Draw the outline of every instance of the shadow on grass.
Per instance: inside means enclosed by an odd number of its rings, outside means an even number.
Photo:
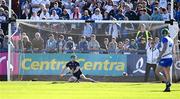
[[[55,81],[50,83],[51,84],[64,84],[68,82],[63,81],[65,82],[61,81]]]
[[[144,84],[129,84],[126,86],[139,86]]]
[[[152,90],[149,92],[163,92],[163,90]],[[180,90],[171,90],[171,92],[180,92]]]

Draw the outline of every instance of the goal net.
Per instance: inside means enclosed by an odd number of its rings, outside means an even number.
[[[172,75],[175,80],[179,79],[178,69],[178,59],[180,58],[178,44],[178,34],[179,30],[178,25],[175,21],[173,25],[167,24],[163,21],[121,21],[96,21],[94,22],[88,21],[56,20],[41,20],[37,21],[21,20],[17,20],[15,26],[16,28],[12,35],[12,45],[10,50],[10,63],[7,68],[10,69],[10,76],[11,80],[64,80],[67,78],[60,79],[59,76],[62,69],[70,59],[70,55],[75,55],[78,57],[77,61],[80,62],[80,66],[83,72],[86,76],[90,76],[95,79],[99,81],[144,81],[146,71],[147,55],[146,50],[151,46],[150,42],[154,42],[155,48],[159,49],[161,48],[160,41],[162,37],[161,30],[165,28],[169,29],[171,38],[173,38],[175,44],[173,57],[174,59],[174,63],[172,67]],[[155,81],[153,69],[150,69],[148,81]],[[71,74],[67,74],[68,78]]]

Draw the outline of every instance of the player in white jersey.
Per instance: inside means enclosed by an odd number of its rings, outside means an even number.
[[[166,29],[162,29],[161,33],[163,36],[162,40],[161,41],[161,47],[163,47],[159,50],[161,51],[159,55],[158,60],[159,63],[157,68],[156,69],[156,73],[160,79],[160,80],[165,82],[166,83],[166,87],[164,91],[165,92],[170,92],[171,83],[170,80],[170,68],[172,64],[173,60],[172,57],[173,57],[172,53],[173,55],[173,40],[170,38],[168,29],[164,28]],[[163,76],[161,75],[163,71],[164,74],[165,72],[165,76]]]

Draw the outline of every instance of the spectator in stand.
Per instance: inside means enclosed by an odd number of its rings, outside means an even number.
[[[117,23],[111,23],[110,25],[109,23],[109,28],[108,35],[111,35],[113,39],[114,38],[118,38],[119,31],[120,25]],[[113,20],[116,20],[114,17]]]
[[[121,29],[120,32],[120,36],[121,38],[125,38],[134,37],[134,33],[131,32],[135,30],[134,25],[136,24],[130,23],[122,23],[120,29]],[[123,19],[127,21],[129,19],[126,17]]]
[[[113,8],[109,13],[109,18],[110,16],[115,17],[118,13],[119,12],[117,4],[115,4],[114,3]]]
[[[69,15],[71,14],[74,6],[74,2],[73,4],[72,0],[67,0],[67,2],[64,2],[64,7],[66,8]]]
[[[46,8],[49,8],[50,6],[50,1],[52,0],[42,0],[41,3],[43,6],[44,4]]]
[[[154,1],[155,5],[154,3],[154,7],[161,8],[159,6],[159,2],[158,1]]]
[[[28,8],[25,8],[23,12],[22,11],[21,19],[30,19],[31,16],[30,11]]]
[[[93,31],[93,29],[90,23],[85,23],[83,31],[83,36],[87,36],[86,37],[88,40],[89,41]]]
[[[170,14],[168,13],[166,8],[162,8],[162,15],[163,21],[169,21],[170,19]]]
[[[108,52],[111,53],[116,53],[117,47],[117,45],[116,38],[112,38],[111,42],[108,44]]]
[[[167,8],[167,3],[168,5],[167,0],[159,0],[159,7],[166,8]]]
[[[180,22],[180,7],[179,5],[177,12],[176,10],[175,17],[176,21]]]
[[[108,12],[104,12],[103,20],[110,20],[109,13]],[[111,15],[111,17],[112,17],[112,16]]]
[[[84,6],[83,4],[82,10],[88,10],[90,16],[91,16],[91,12],[89,8],[91,4],[91,1],[89,0],[83,0],[84,2]]]
[[[7,35],[4,37],[2,50],[3,52],[7,52],[8,50],[8,36]]]
[[[18,18],[18,17],[14,11],[12,9],[11,12],[11,18],[14,20]],[[9,12],[10,11],[6,10],[7,12],[7,17],[9,13]],[[15,25],[15,22],[14,23]]]
[[[16,51],[20,51],[21,48],[19,47],[21,47],[23,38],[25,36],[26,36],[28,35],[24,32],[20,34],[22,35],[18,34],[20,32],[17,32],[17,36],[14,37],[13,35],[13,42],[15,46]],[[21,45],[19,45],[20,43]]]
[[[167,7],[167,11],[171,17],[171,3],[168,3]],[[174,12],[176,11],[174,10],[173,9],[173,14],[176,14]]]
[[[110,1],[108,2],[107,3],[104,7],[106,13],[107,11],[109,13],[113,8],[113,4],[112,0],[108,0]]]
[[[176,0],[178,8],[180,5],[180,0]]]
[[[40,14],[40,19],[49,19],[50,18],[50,14],[49,14],[47,9],[45,8],[43,8]]]
[[[99,8],[101,12],[102,16],[106,10],[104,9],[105,5],[106,4],[108,3],[101,2],[97,2],[97,6],[96,7],[93,11],[93,13],[95,9]]]
[[[137,32],[136,37],[136,41],[138,42],[142,39],[140,38],[145,38],[146,42],[147,42],[149,37],[151,37],[151,36],[150,32],[146,29],[146,25],[145,24],[141,24],[140,26],[140,30]]]
[[[125,13],[125,11],[126,3],[123,1],[122,0],[119,4],[118,9],[122,9],[122,12]]]
[[[138,4],[135,12],[136,12],[137,18],[137,20],[139,20],[141,15],[141,10],[143,9],[141,4]]]
[[[159,2],[157,1],[151,1],[150,4],[151,11],[155,10],[154,9],[154,8],[158,8],[159,10]]]
[[[138,20],[147,21],[151,19],[151,18],[149,14],[147,12],[145,8],[144,8],[140,10],[140,14],[141,14],[139,18],[141,18]]]
[[[75,5],[76,7],[77,5],[80,9],[80,12],[83,13],[84,11],[84,9],[83,9],[86,3],[85,0],[76,0]]]
[[[146,43],[146,39],[145,38],[141,38],[140,43],[138,43],[138,50],[139,50],[138,54],[145,54]]]
[[[146,9],[146,11],[150,16],[152,14],[151,10],[148,5],[146,1],[144,1],[140,4],[142,4],[142,8]]]
[[[32,13],[33,12],[38,12],[40,9],[42,0],[31,0]]]
[[[142,4],[144,0],[137,0],[138,5],[139,4]]]
[[[69,20],[70,19],[70,15],[68,14],[67,9],[64,9],[62,14],[60,18],[61,19],[65,20]]]
[[[65,46],[66,42],[63,35],[60,35],[58,38],[57,44],[58,52],[63,53],[64,51]]]
[[[70,19],[73,20],[80,20],[82,16],[81,15],[79,8],[80,7],[75,7],[72,14],[70,15]],[[72,31],[77,30],[75,29],[80,28],[80,24],[71,24],[71,27]]]
[[[103,18],[103,17],[99,8],[97,8],[96,7],[95,12],[92,16],[92,20],[102,20]]]
[[[97,2],[96,1],[92,1],[88,9],[92,12],[94,12],[94,9],[98,8],[97,7]]]
[[[97,42],[96,37],[93,33],[91,36],[91,40],[89,42],[88,47],[89,51],[95,54],[98,54],[100,49],[100,45],[98,41]]]
[[[5,0],[1,0],[0,4],[0,8],[1,6],[4,10],[8,10],[8,7]]]
[[[75,7],[73,12],[70,16],[70,19],[73,20],[80,20],[81,19],[81,15],[80,11],[78,7]]]
[[[125,6],[125,16],[128,17],[128,20],[137,20],[136,13],[135,11],[131,10],[130,6],[127,4]]]
[[[85,10],[83,16],[82,15],[81,20],[90,20],[91,18],[89,14],[88,10]]]
[[[178,7],[180,7],[180,0],[176,0],[177,6]]]
[[[0,48],[3,48],[3,41],[5,36],[2,29],[0,29]]]
[[[33,13],[30,19],[33,20],[39,20],[40,19],[38,15],[37,16],[37,12],[33,12]]]
[[[163,19],[161,14],[160,13],[158,8],[156,7],[155,7],[151,16],[151,20],[160,21],[164,20]]]
[[[54,5],[54,7],[50,9],[50,14],[51,16],[54,11],[55,10],[58,16],[61,17],[60,15],[62,14],[62,10],[59,6],[57,2],[55,2]]]
[[[133,9],[133,7],[134,9],[133,4],[131,0],[126,0],[126,4],[129,5],[130,9]]]
[[[85,53],[89,52],[88,51],[88,41],[87,41],[85,36],[81,36],[81,40],[79,42],[79,46],[78,44],[80,52]]]
[[[8,10],[4,10],[4,13],[7,18],[8,18],[9,12]],[[11,11],[13,18],[14,16],[13,17],[14,12],[12,11]],[[13,12],[13,13],[12,14],[12,12]]]
[[[124,44],[125,45],[123,45],[125,50],[129,50],[130,44],[130,40],[127,38],[126,37]]]
[[[124,41],[123,47],[125,51],[124,50],[123,54],[130,54],[129,50],[130,42],[130,41],[127,37]]]
[[[29,0],[19,0],[19,4],[20,8],[19,6],[20,12],[19,10],[18,16],[19,14],[21,19],[23,13],[25,9],[28,9],[31,16],[32,13],[30,11],[31,7],[30,2]]]
[[[159,11],[161,15],[163,14],[163,10],[162,9],[164,8],[160,7],[162,8],[159,8]]]
[[[42,52],[42,51],[44,48],[44,41],[41,36],[39,32],[37,32],[36,34],[35,32],[35,37],[32,41],[32,46],[33,52],[38,52],[36,53]]]
[[[109,42],[109,39],[108,38],[104,38],[104,39],[103,43],[101,47],[103,51],[104,54],[107,54]]]
[[[59,18],[59,17],[56,12],[56,10],[53,10],[51,15],[49,19],[54,20],[58,20]]]
[[[119,20],[124,20],[125,18],[124,13],[123,15],[122,9],[119,9],[116,15],[115,16],[116,19]]]
[[[131,39],[130,45],[129,48],[131,50],[137,50],[138,48],[137,44],[135,40],[136,39]]]
[[[45,9],[46,8],[44,4],[42,4],[39,11],[38,10],[37,15],[40,16],[40,15],[44,8]]]
[[[64,9],[65,8],[63,4],[63,2],[64,1],[60,0],[51,1],[53,0],[50,1],[50,5],[49,9],[53,8],[55,3],[58,3],[58,7],[62,9]]]
[[[123,54],[124,52],[124,46],[123,42],[119,41],[118,44],[118,53]]]
[[[58,25],[57,29],[58,27],[58,31],[57,32],[61,34],[67,34],[68,33],[68,29],[66,24],[62,23],[58,24]]]
[[[31,41],[30,41],[28,36],[26,35],[25,37],[24,35],[22,39],[19,43],[19,47],[22,52],[27,53],[32,53],[32,45]]]
[[[4,34],[6,30],[5,29],[7,25],[5,22],[7,21],[7,17],[3,8],[1,6],[0,9],[0,27],[2,30],[3,28]]]
[[[49,53],[53,53],[57,52],[57,41],[55,39],[53,34],[50,34],[49,37],[48,41],[47,39],[46,47],[46,51]]]
[[[75,49],[76,51],[76,46],[74,42],[72,37],[70,37],[72,36],[68,37],[68,39],[65,45],[65,52],[69,53],[73,53],[74,51]]]

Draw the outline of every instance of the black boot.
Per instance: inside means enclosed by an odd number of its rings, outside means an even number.
[[[170,92],[171,83],[169,82],[166,83],[166,87],[164,91],[165,92]]]

